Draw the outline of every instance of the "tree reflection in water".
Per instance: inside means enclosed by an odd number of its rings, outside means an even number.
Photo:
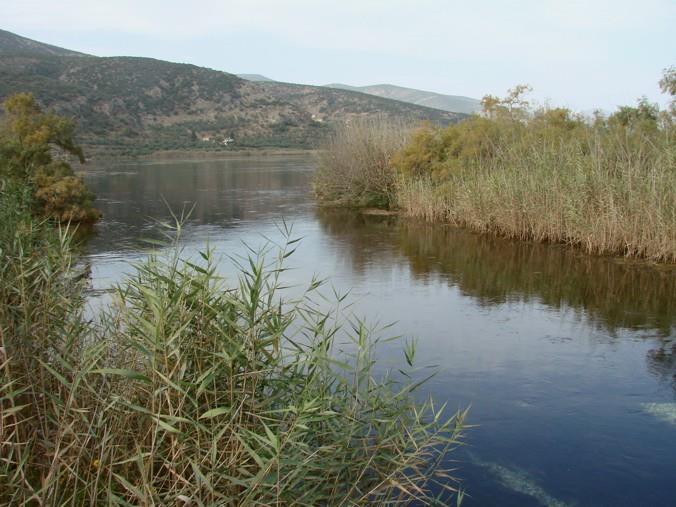
[[[676,391],[676,267],[624,261],[620,259],[588,256],[564,245],[553,245],[514,241],[487,235],[481,235],[443,225],[433,225],[385,216],[369,216],[348,210],[321,209],[316,213],[324,231],[347,245],[353,270],[364,272],[367,266],[381,260],[405,262],[417,279],[442,279],[482,305],[490,306],[511,302],[537,302],[561,311],[572,311],[580,318],[616,337],[621,330],[630,330],[655,339],[656,346],[647,356],[649,370],[659,378],[670,383]]]

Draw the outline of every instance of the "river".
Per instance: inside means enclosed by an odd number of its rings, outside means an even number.
[[[525,243],[479,235],[441,225],[432,226],[386,216],[365,216],[349,211],[317,209],[311,194],[311,180],[316,161],[311,155],[230,158],[225,160],[101,164],[85,174],[87,184],[99,195],[96,204],[105,216],[86,245],[85,261],[91,266],[92,305],[105,304],[107,289],[133,270],[129,264],[139,260],[153,247],[146,240],[160,237],[157,220],[170,219],[169,210],[193,209],[180,240],[188,255],[208,245],[221,257],[225,275],[234,273],[229,256],[280,238],[279,226],[283,221],[293,226],[293,236],[303,238],[296,253],[289,258],[289,281],[300,286],[315,274],[328,278],[337,291],[350,291],[351,311],[376,325],[396,322],[387,332],[418,338],[417,363],[437,365],[438,373],[419,395],[430,395],[454,409],[471,406],[465,444],[449,456],[466,491],[465,505],[529,506],[534,505],[676,505],[676,269],[586,256],[563,246]],[[386,365],[404,359],[389,348],[382,353]]]

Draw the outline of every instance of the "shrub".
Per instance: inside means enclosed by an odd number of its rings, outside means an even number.
[[[35,207],[39,214],[61,221],[95,222],[101,215],[92,205],[94,195],[87,190],[82,180],[75,175],[70,165],[62,158],[55,158],[53,154],[76,156],[80,162],[84,162],[84,156],[81,148],[75,144],[73,136],[74,128],[73,123],[66,119],[51,113],[44,113],[31,94],[23,93],[9,97],[4,104],[8,116],[0,129],[0,179],[11,180],[34,190]]]

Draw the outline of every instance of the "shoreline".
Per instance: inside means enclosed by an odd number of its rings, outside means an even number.
[[[255,148],[250,149],[216,151],[188,150],[163,150],[143,155],[135,156],[108,154],[98,154],[92,151],[93,154],[87,159],[87,163],[114,162],[118,162],[171,161],[216,160],[260,156],[290,156],[313,155],[319,154],[320,150],[314,149],[309,149]]]
[[[345,206],[338,203],[318,203],[318,206],[325,209],[338,209],[349,210],[362,216],[377,217],[393,217],[427,226],[440,227],[448,227],[474,234],[493,237],[508,241],[538,245],[545,245],[567,249],[582,257],[588,258],[605,259],[618,263],[654,268],[665,271],[676,271],[676,263],[655,261],[644,257],[628,256],[610,253],[606,254],[598,254],[586,252],[577,245],[565,242],[547,241],[539,241],[535,239],[525,239],[513,237],[506,234],[501,234],[497,231],[483,231],[448,221],[429,220],[406,213],[402,209],[387,210],[378,208]]]

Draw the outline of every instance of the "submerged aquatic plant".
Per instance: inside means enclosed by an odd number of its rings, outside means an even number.
[[[643,403],[642,406],[643,411],[666,423],[676,426],[676,403]]]
[[[569,504],[554,497],[550,494],[541,486],[537,482],[532,476],[525,471],[514,466],[505,466],[496,462],[491,462],[480,459],[472,453],[467,453],[473,463],[485,469],[492,475],[505,487],[509,489],[529,496],[535,499],[542,505],[548,507],[567,507]]]

